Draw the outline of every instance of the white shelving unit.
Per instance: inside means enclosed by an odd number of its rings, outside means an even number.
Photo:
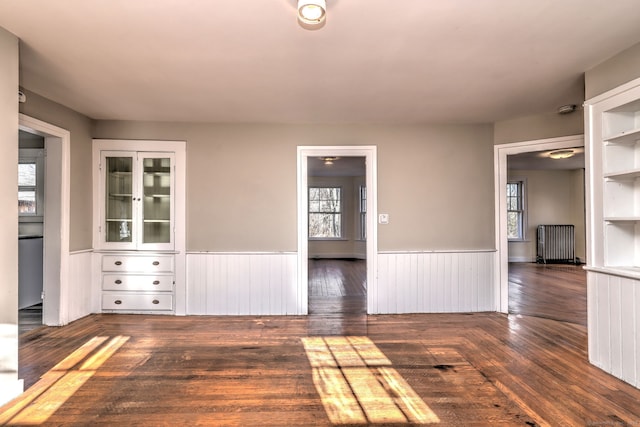
[[[640,79],[637,79],[585,102],[585,137],[587,157],[587,239],[588,243],[587,282],[589,361],[607,372],[635,386],[640,387],[640,348],[637,344],[637,338],[640,334],[640,270]]]
[[[96,264],[99,268],[95,275],[101,297],[100,306],[103,312],[152,313],[184,313],[184,306],[176,307],[176,293],[184,291],[184,190],[185,146],[184,142],[150,141],[93,140],[94,186],[97,190],[94,196],[94,247],[97,257]]]
[[[588,138],[587,142],[591,156],[590,163],[592,167],[591,193],[593,197],[593,206],[591,226],[593,245],[591,265],[598,268],[613,269],[616,274],[627,272],[634,278],[640,271],[640,88],[634,87],[624,91],[611,93],[586,103]]]

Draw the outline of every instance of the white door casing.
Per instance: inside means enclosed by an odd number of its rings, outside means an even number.
[[[372,299],[377,287],[377,146],[299,146],[297,167],[298,233],[298,306],[301,314],[308,314],[308,177],[307,158],[312,157],[365,157],[366,167],[367,207],[367,232],[366,251],[367,273],[367,312],[370,313],[374,303]]]
[[[580,147],[584,146],[584,135],[574,135],[562,137],[527,141],[506,144],[494,145],[494,189],[495,211],[495,233],[497,254],[495,267],[496,275],[496,305],[501,313],[508,313],[508,254],[506,190],[507,180],[507,156],[523,153],[567,148]]]

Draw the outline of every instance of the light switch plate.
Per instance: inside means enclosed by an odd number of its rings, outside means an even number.
[[[389,214],[379,214],[379,224],[388,224],[389,222]]]

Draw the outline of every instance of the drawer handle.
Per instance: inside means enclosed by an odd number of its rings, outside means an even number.
[[[151,263],[155,266],[157,266],[161,263],[158,261],[153,261],[153,263]]]
[[[115,265],[119,266],[122,265],[122,261],[115,261]]]
[[[118,279],[116,281],[115,279],[115,284],[121,284],[122,282],[122,280]]]
[[[153,285],[159,285],[160,283],[160,281],[158,280],[154,280],[153,283]]]
[[[151,302],[156,305],[159,304],[159,300],[155,299]]]
[[[123,304],[122,303],[122,301],[120,300],[116,300],[113,302],[117,305]]]

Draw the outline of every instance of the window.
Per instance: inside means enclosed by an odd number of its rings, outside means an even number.
[[[367,195],[366,186],[359,186],[359,209],[360,219],[359,240],[366,240],[366,230],[367,226],[366,222],[367,200]]]
[[[41,220],[43,213],[43,189],[44,185],[43,166],[43,150],[29,149],[21,149],[18,167],[18,209],[21,220]]]
[[[525,212],[524,181],[511,181],[507,183],[507,236],[509,240],[524,240],[525,236]]]
[[[342,218],[341,187],[309,187],[309,238],[314,239],[333,239],[342,237]]]

